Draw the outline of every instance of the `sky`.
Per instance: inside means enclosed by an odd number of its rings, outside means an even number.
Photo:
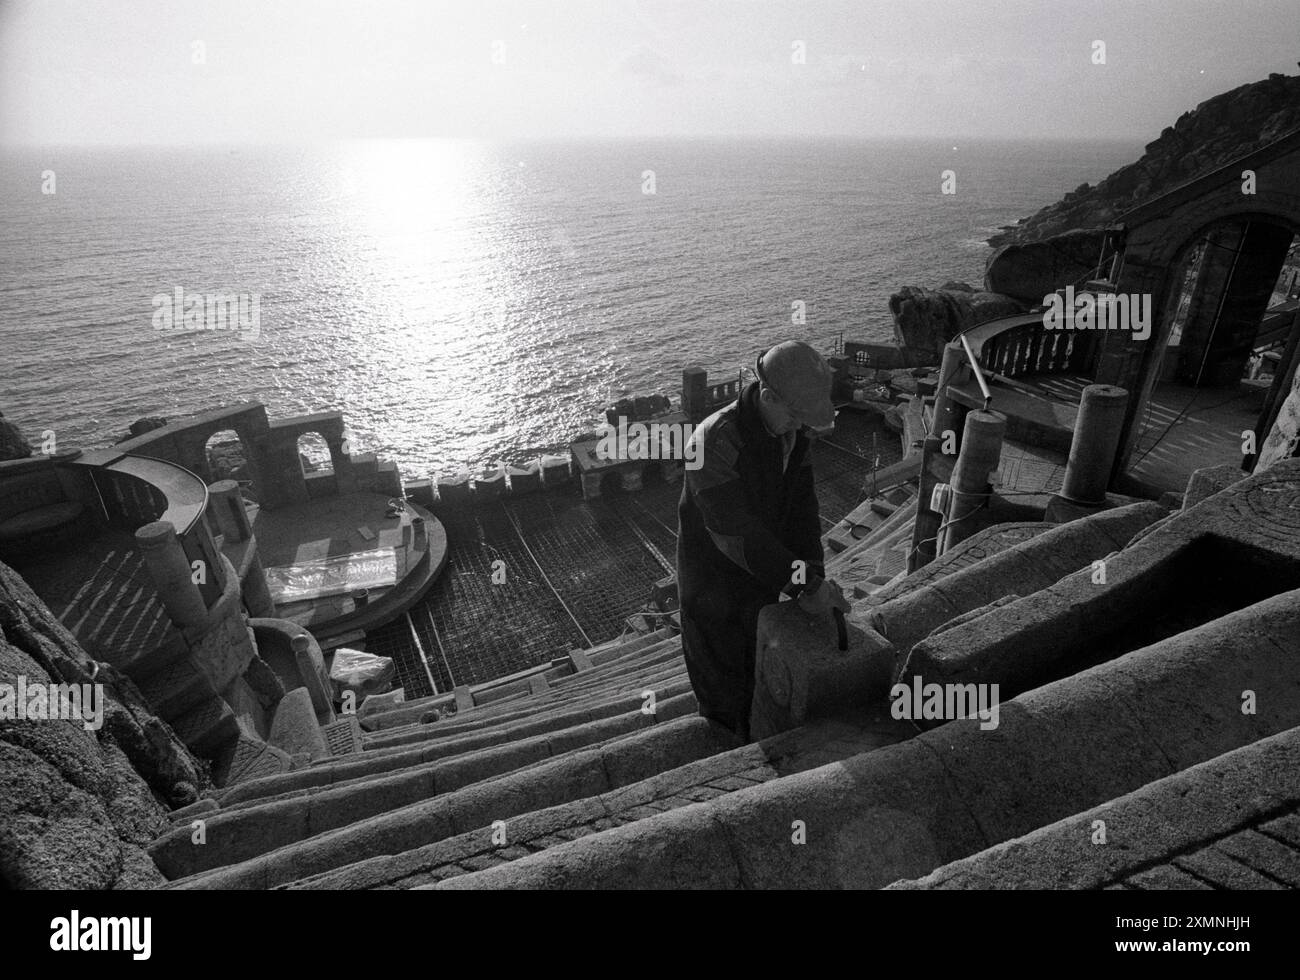
[[[367,137],[567,138],[700,136],[1153,139],[1182,113],[1215,94],[1276,72],[1297,74],[1297,0],[662,0],[0,0],[0,142],[10,144],[288,142]]]

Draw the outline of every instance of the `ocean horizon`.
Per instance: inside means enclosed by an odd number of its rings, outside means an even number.
[[[953,279],[980,285],[991,234],[1086,182],[1096,182],[1141,152],[1137,142],[871,140],[842,137],[544,141],[362,140],[326,144],[0,148],[0,230],[6,253],[0,268],[1,411],[34,441],[52,430],[61,449],[108,446],[142,415],[176,418],[251,399],[264,401],[272,418],[337,408],[345,413],[354,450],[380,452],[413,476],[558,450],[614,400],[633,394],[679,394],[681,368],[698,363],[722,381],[763,347],[793,336],[827,348],[836,336],[884,341],[893,335],[887,297],[905,284],[934,287]],[[159,314],[182,295],[243,297],[244,328],[182,329]],[[955,194],[940,191],[946,170],[955,174]]]

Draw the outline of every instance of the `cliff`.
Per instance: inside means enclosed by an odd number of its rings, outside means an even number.
[[[94,889],[154,887],[164,880],[143,847],[169,826],[169,808],[193,802],[204,781],[203,770],[169,728],[149,712],[133,683],[107,665],[94,662],[17,573],[0,562],[0,889],[49,888]],[[48,720],[34,715],[26,698],[22,716],[17,716],[17,694],[48,684],[103,684],[102,726],[94,730],[78,719]]]
[[[1015,225],[988,239],[992,247],[1040,241],[1071,229],[1097,229],[1116,219],[1120,214],[1183,183],[1195,179],[1300,127],[1300,76],[1270,74],[1267,79],[1239,87],[1209,99],[1183,115],[1148,146],[1140,160],[1121,168],[1094,186],[1084,184]]]

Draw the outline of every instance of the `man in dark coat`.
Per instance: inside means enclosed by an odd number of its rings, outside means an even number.
[[[757,619],[762,606],[777,602],[782,593],[797,597],[802,607],[813,615],[850,607],[836,583],[825,580],[822,534],[811,463],[809,429],[828,429],[834,423],[830,367],[814,347],[789,340],[766,351],[756,362],[757,380],[744,387],[737,400],[705,419],[691,436],[700,466],[686,470],[679,510],[677,565],[684,656],[701,714],[731,729],[742,741],[749,742],[749,716],[753,692]]]

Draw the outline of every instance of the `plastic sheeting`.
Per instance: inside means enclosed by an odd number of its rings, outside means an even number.
[[[271,597],[276,604],[285,604],[350,592],[354,590],[392,586],[397,582],[397,566],[395,549],[387,548],[279,567],[266,568],[265,572]]]
[[[395,662],[389,658],[341,646],[334,651],[330,669],[330,677],[336,700],[342,699],[343,692],[350,690],[356,692],[363,701],[369,696],[384,693],[391,688],[396,675]]]

